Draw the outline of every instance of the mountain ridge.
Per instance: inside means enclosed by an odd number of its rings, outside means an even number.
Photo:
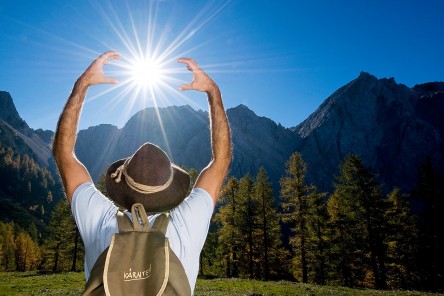
[[[439,115],[430,116],[430,106],[425,106],[420,99],[427,95],[434,98],[436,105],[443,103],[443,99],[436,98],[442,94],[427,89],[418,94],[420,87],[410,88],[402,84],[397,84],[393,78],[386,78],[378,79],[372,75],[362,72],[359,77],[337,90],[322,103],[319,108],[304,121],[293,129],[297,133],[303,138],[303,143],[297,149],[310,165],[308,171],[308,178],[317,181],[317,185],[323,184],[322,179],[327,180],[321,187],[327,190],[332,190],[331,179],[327,177],[347,155],[351,153],[360,155],[366,165],[373,168],[389,186],[396,185],[408,191],[413,189],[416,177],[414,172],[422,161],[429,155],[439,167],[443,165],[443,154],[438,151],[443,144],[443,132],[436,127],[443,121]],[[322,155],[326,154],[330,157],[323,157],[323,163],[313,152],[313,148],[317,148],[317,154]],[[419,116],[418,106],[422,104],[426,116]]]
[[[397,83],[394,78],[379,78],[362,71],[358,77],[336,90],[306,119],[292,128],[286,128],[266,117],[257,115],[244,104],[226,110],[232,131],[233,145],[233,159],[230,174],[239,178],[247,173],[255,175],[260,166],[265,166],[276,189],[285,170],[285,162],[294,151],[300,152],[308,165],[307,180],[325,191],[331,191],[340,162],[350,153],[359,154],[363,159],[364,163],[378,173],[387,187],[398,186],[405,190],[411,190],[414,186],[417,167],[425,157],[430,156],[438,167],[443,167],[443,121],[440,111],[444,106],[444,82],[418,84],[411,88]],[[86,166],[96,182],[110,163],[131,155],[143,142],[150,141],[164,149],[175,163],[190,168],[202,169],[211,158],[208,112],[194,109],[187,105],[158,108],[151,107],[141,110],[132,116],[122,128],[109,124],[94,126],[79,131],[76,146],[77,156]],[[50,155],[50,145],[53,131],[32,130],[18,114],[9,93],[0,91],[0,106],[6,106],[0,113],[0,119],[13,130],[35,154],[41,164],[53,166],[53,161]]]

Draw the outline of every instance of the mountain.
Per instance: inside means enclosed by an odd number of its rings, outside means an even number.
[[[230,171],[231,176],[241,177],[248,173],[254,176],[261,165],[266,168],[277,194],[279,189],[279,180],[285,172],[285,162],[294,151],[300,152],[308,165],[307,180],[323,190],[332,192],[334,179],[339,173],[339,164],[350,153],[358,154],[366,165],[378,173],[387,191],[395,185],[408,192],[415,187],[418,174],[418,168],[427,156],[431,159],[440,177],[444,180],[444,146],[443,142],[444,128],[444,82],[434,82],[416,85],[411,88],[398,83],[392,78],[379,79],[363,71],[357,78],[336,91],[323,102],[315,112],[294,128],[286,128],[267,118],[258,116],[244,105],[226,110],[232,131],[233,147],[233,160]],[[121,128],[108,124],[104,124],[79,131],[76,146],[77,156],[86,166],[96,182],[110,163],[131,155],[143,142],[150,141],[162,147],[176,164],[200,170],[209,162],[211,153],[208,115],[207,111],[195,110],[188,106],[173,106],[162,108],[148,108],[137,113]],[[32,130],[19,115],[8,92],[0,92],[0,143],[5,147],[13,147],[15,152],[29,155],[41,166],[53,171],[54,165],[51,155],[50,143],[53,131]]]
[[[379,79],[367,73],[362,72],[359,77],[339,89],[323,102],[319,108],[304,121],[292,130],[303,139],[296,147],[308,164],[307,178],[324,190],[331,190],[335,175],[339,175],[338,164],[350,153],[359,155],[365,164],[377,172],[388,190],[397,185],[408,192],[415,187],[418,174],[418,167],[429,156],[441,175],[444,176],[443,131],[444,83],[433,83],[418,85],[412,88],[396,83],[394,79]]]
[[[32,151],[34,156],[40,165],[48,167],[50,165],[52,156],[51,147],[51,140],[54,132],[48,130],[44,131],[40,129],[36,130],[31,129],[25,121],[21,118],[16,109],[11,96],[8,92],[0,91],[0,125],[4,126],[3,130],[7,128],[12,131],[12,135],[20,137]],[[12,140],[8,145],[14,145]],[[3,139],[7,136],[3,135]],[[15,147],[19,149],[21,147]]]
[[[243,105],[228,109],[227,113],[232,131],[233,147],[233,159],[230,174],[239,177],[249,173],[254,176],[261,165],[265,167],[276,189],[285,169],[285,162],[294,151],[300,152],[308,165],[307,181],[316,185],[319,189],[331,192],[335,178],[339,173],[339,164],[350,153],[359,155],[365,164],[379,174],[386,190],[390,190],[394,185],[408,192],[415,187],[418,174],[418,168],[427,156],[431,159],[441,176],[444,176],[443,134],[444,120],[441,115],[444,102],[444,83],[437,82],[418,85],[412,88],[399,84],[392,78],[379,79],[363,71],[357,78],[339,89],[326,99],[317,110],[301,123],[292,129],[287,129],[264,117],[260,117]],[[150,141],[159,145],[169,154],[175,163],[200,170],[207,164],[210,158],[210,144],[207,112],[194,110],[187,106],[154,109],[150,107],[134,115],[122,129],[109,125],[96,126],[79,132],[76,149],[78,157],[89,168],[94,179],[100,175],[112,161],[131,155],[143,142]]]
[[[42,220],[47,222],[54,206],[63,196],[60,180],[57,175],[51,151],[51,145],[52,131],[32,130],[19,115],[9,93],[0,90],[0,219],[7,221],[13,220],[26,229],[30,223],[36,224],[38,228],[42,229]]]
[[[140,145],[147,141],[157,144],[166,151],[174,163],[189,168],[203,169],[208,163],[211,157],[208,113],[203,111],[196,111],[188,106],[173,106],[164,108],[148,108],[139,112],[132,117],[122,129],[109,125],[101,125],[83,130],[79,132],[76,147],[76,153],[79,159],[86,165],[94,179],[98,179],[99,175],[105,170],[110,163],[118,159],[130,156]],[[255,175],[262,164],[267,170],[276,185],[284,169],[285,162],[292,152],[297,138],[290,130],[283,127],[264,117],[259,117],[245,106],[241,105],[235,108],[227,109],[227,115],[231,125],[232,133],[234,158],[230,173],[239,177],[247,173]]]

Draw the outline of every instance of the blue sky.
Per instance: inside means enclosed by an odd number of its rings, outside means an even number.
[[[189,104],[196,109],[207,109],[205,94],[188,92],[180,93],[175,90],[180,84],[191,80],[191,76],[174,60],[181,56],[193,57],[221,87],[226,109],[243,103],[260,116],[265,116],[287,127],[295,126],[307,117],[335,90],[357,77],[362,70],[379,77],[394,77],[397,82],[408,86],[431,81],[444,81],[444,2],[404,0],[382,1],[290,1],[240,0],[226,1],[144,0],[94,1],[78,0],[12,1],[0,0],[0,89],[11,93],[19,113],[32,128],[55,129],[58,117],[76,79],[97,55],[108,50],[117,50],[123,55],[120,63],[108,65],[104,72],[123,81],[128,77],[121,73],[122,65],[132,57],[131,48],[139,48],[150,53],[168,53],[164,58],[167,79],[153,94],[126,87],[121,83],[119,87],[99,86],[90,89],[81,119],[80,129],[107,122],[121,127],[135,113],[145,107]]]

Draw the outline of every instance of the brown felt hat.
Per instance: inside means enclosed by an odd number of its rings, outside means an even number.
[[[172,209],[181,203],[186,196],[190,185],[190,178],[187,172],[172,163],[166,153],[159,147],[151,143],[145,143],[130,157],[116,161],[109,166],[106,175],[106,189],[109,196],[116,204],[129,210],[134,203],[141,203],[147,212],[154,213],[167,211]]]

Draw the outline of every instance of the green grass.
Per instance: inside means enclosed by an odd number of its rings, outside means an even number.
[[[83,284],[84,286],[84,277],[83,273],[73,273],[42,274],[35,271],[31,272],[0,272],[0,295],[72,295],[81,295]]]
[[[195,291],[195,296],[204,295],[210,295],[214,296],[223,295],[243,295],[247,296],[272,295],[351,295],[363,295],[367,296],[380,295],[397,295],[402,296],[425,295],[444,295],[444,294],[438,294],[410,291],[381,291],[365,289],[353,289],[342,287],[319,286],[310,284],[303,284],[288,282],[271,282],[255,281],[236,279],[198,279]],[[80,295],[84,284],[84,277],[83,273],[71,273],[43,274],[34,271],[21,273],[17,272],[0,272],[0,296],[7,295]]]

